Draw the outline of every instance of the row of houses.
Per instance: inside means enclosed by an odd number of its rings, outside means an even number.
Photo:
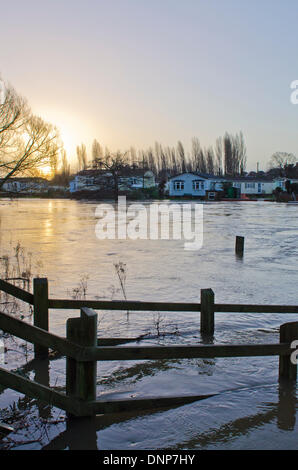
[[[190,196],[205,197],[209,195],[213,197],[214,193],[223,191],[228,186],[235,189],[234,194],[238,197],[243,197],[243,195],[267,195],[272,194],[275,189],[280,188],[285,191],[287,178],[272,178],[264,176],[262,177],[240,176],[236,177],[222,176],[218,176],[199,173],[183,173],[170,178],[168,184],[169,195],[173,197],[185,196]],[[298,180],[288,180],[292,184],[298,182]]]
[[[12,193],[38,193],[43,192],[48,190],[49,181],[43,178],[35,177],[14,177],[6,180],[2,186],[0,190]],[[1,183],[3,180],[0,179]]]
[[[39,177],[13,177],[6,180],[1,187],[1,191],[14,194],[37,194],[45,194],[49,192],[62,191],[66,191],[69,189],[64,187],[53,184],[45,178]],[[4,180],[0,179],[0,183]]]
[[[212,193],[217,193],[221,192],[228,186],[234,188],[235,197],[241,197],[244,195],[270,195],[278,187],[285,191],[287,178],[274,178],[267,176],[260,177],[244,176],[233,177],[212,175],[194,172],[179,174],[169,178],[165,185],[165,191],[171,197],[185,197],[189,196],[205,198],[206,197],[212,198]],[[70,192],[73,193],[83,191],[96,191],[110,189],[113,187],[114,182],[112,173],[98,170],[85,170],[78,173],[70,183]],[[153,172],[149,170],[145,171],[141,169],[126,168],[119,176],[118,181],[118,185],[119,191],[125,191],[155,187],[159,184],[156,180]],[[290,183],[296,183],[298,180],[290,180]]]
[[[278,188],[285,192],[287,180],[290,184],[298,183],[298,179],[288,179],[283,177],[275,178],[265,175],[261,176],[243,176],[233,177],[190,172],[192,173],[182,173],[168,178],[164,185],[165,192],[171,197],[185,197],[189,196],[193,197],[213,199],[217,193],[219,194],[230,189],[230,197],[244,197],[244,195],[270,195]],[[111,172],[100,170],[84,170],[77,173],[70,182],[69,187],[64,188],[65,192],[76,193],[90,191],[108,191],[113,189],[114,185],[114,179]],[[137,168],[126,168],[118,175],[118,188],[120,192],[132,191],[144,188],[152,188],[157,187],[160,183],[156,181],[154,173],[149,170],[144,170]],[[55,189],[45,178],[27,178],[21,177],[8,179],[0,190],[15,193],[40,193],[49,191],[50,188]]]

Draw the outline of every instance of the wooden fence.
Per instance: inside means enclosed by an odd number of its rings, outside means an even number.
[[[52,388],[27,379],[13,372],[0,368],[0,384],[24,394],[65,410],[69,416],[88,416],[113,412],[150,409],[184,404],[207,398],[215,394],[204,395],[105,401],[96,399],[96,377],[97,361],[174,359],[230,357],[279,356],[279,377],[291,381],[297,381],[297,366],[291,362],[291,354],[295,351],[291,346],[292,341],[298,340],[298,322],[287,323],[280,326],[280,342],[276,344],[247,344],[219,345],[207,344],[196,346],[115,346],[116,344],[129,342],[129,339],[110,338],[104,339],[97,339],[97,314],[93,309],[100,310],[200,312],[201,318],[200,326],[202,335],[208,339],[214,332],[214,318],[216,312],[293,313],[298,313],[298,306],[230,304],[215,304],[213,291],[209,289],[201,289],[201,303],[174,303],[127,301],[63,300],[49,299],[47,278],[34,279],[32,294],[0,279],[0,290],[34,306],[34,325],[29,324],[10,315],[0,312],[0,329],[34,344],[36,358],[48,358],[48,348],[53,349],[66,357],[66,395]],[[63,338],[49,332],[49,309],[80,309],[80,317],[67,319],[67,336]]]

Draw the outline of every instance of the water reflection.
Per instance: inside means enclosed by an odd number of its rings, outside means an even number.
[[[45,238],[50,237],[53,235],[53,231],[52,222],[50,219],[46,219],[43,224],[43,229],[42,234]]]
[[[189,440],[179,444],[177,448],[181,449],[208,448],[216,447],[219,442],[229,442],[234,438],[238,438],[246,435],[251,431],[270,423],[272,426],[276,422],[278,429],[283,430],[290,431],[294,430],[296,419],[296,406],[297,402],[296,393],[297,390],[296,383],[284,381],[286,382],[279,382],[278,391],[278,404],[272,403],[264,404],[266,411],[257,413],[228,422],[214,431],[206,432],[197,435]]]
[[[202,448],[235,438],[245,435],[254,429],[259,428],[269,423],[273,424],[276,423],[279,430],[293,431],[295,425],[296,403],[296,384],[280,383],[278,391],[279,398],[277,404],[273,403],[263,404],[267,411],[257,412],[249,416],[237,419],[226,423],[214,431],[204,432],[193,437],[189,440],[181,442],[174,447],[178,449],[189,449]],[[136,418],[136,415],[132,413],[122,413],[117,415],[97,416],[93,418],[80,419],[74,418],[67,420],[66,429],[52,440],[51,442],[43,447],[44,450],[48,450],[69,449],[73,450],[88,449],[100,449],[100,432],[113,425],[122,423]],[[160,412],[162,410],[156,410],[138,414],[138,417]]]

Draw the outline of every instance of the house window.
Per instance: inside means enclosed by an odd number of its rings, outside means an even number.
[[[255,188],[255,183],[245,183],[245,189],[251,188]]]
[[[87,185],[85,186],[92,186],[94,183],[94,178],[86,178],[85,184]]]
[[[174,181],[174,190],[179,191],[185,190],[184,189],[184,181]]]
[[[192,183],[193,189],[195,191],[203,190],[204,188],[204,181],[196,180],[195,179]]]

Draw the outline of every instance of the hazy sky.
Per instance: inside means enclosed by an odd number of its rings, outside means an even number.
[[[34,112],[60,127],[69,155],[75,157],[75,146],[84,141],[89,148],[94,138],[114,150],[126,150],[132,145],[138,148],[145,148],[157,141],[173,147],[180,139],[189,150],[192,136],[198,136],[202,146],[208,146],[227,131],[234,133],[242,130],[246,139],[248,154],[248,169],[255,169],[256,161],[260,161],[260,169],[265,169],[271,154],[276,151],[292,152],[298,156],[298,106],[290,103],[290,83],[298,78],[298,2],[291,0],[46,0],[16,0],[9,2],[0,0],[0,45],[0,73],[22,94],[26,96]]]

